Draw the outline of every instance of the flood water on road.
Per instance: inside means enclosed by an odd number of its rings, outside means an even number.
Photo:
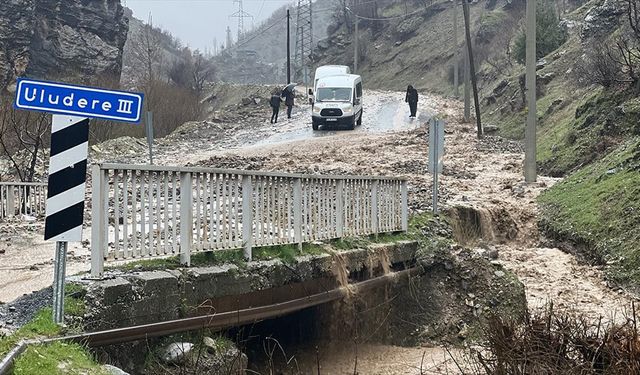
[[[293,141],[336,136],[347,134],[380,133],[392,131],[415,129],[425,122],[431,117],[433,110],[426,106],[419,111],[417,119],[410,119],[408,107],[399,93],[365,91],[365,97],[362,126],[358,126],[353,130],[347,130],[346,128],[322,126],[317,132],[313,130],[311,124],[311,105],[305,105],[295,108],[292,119],[281,118],[279,123],[273,125],[272,135],[248,146],[265,146]]]

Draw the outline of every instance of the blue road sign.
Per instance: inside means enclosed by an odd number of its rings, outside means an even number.
[[[136,123],[140,122],[143,102],[143,94],[109,90],[29,79],[21,78],[17,81],[16,95],[14,105],[17,109],[42,111],[51,113],[104,119],[116,121]]]

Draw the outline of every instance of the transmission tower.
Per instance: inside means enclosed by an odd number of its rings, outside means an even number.
[[[238,37],[237,42],[239,43],[241,40],[243,36],[244,32],[244,19],[247,18],[253,18],[253,16],[243,10],[243,4],[242,0],[233,0],[235,1],[233,2],[238,4],[238,11],[229,16],[231,18],[238,18],[238,31],[237,29]]]
[[[313,44],[312,10],[312,0],[298,0],[297,5],[296,36],[296,44],[294,56],[294,61],[296,72],[296,77],[302,79],[305,84],[308,84],[309,80],[309,71],[311,67],[311,56]]]

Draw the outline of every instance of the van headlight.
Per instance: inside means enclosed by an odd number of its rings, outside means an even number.
[[[349,114],[353,113],[353,107],[349,106],[348,107],[344,107],[342,110],[344,114]]]
[[[313,106],[312,111],[313,109],[313,113],[318,113],[318,115],[321,111],[321,108],[319,107]]]

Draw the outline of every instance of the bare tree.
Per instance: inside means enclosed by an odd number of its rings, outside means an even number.
[[[212,79],[214,74],[214,69],[210,59],[207,58],[200,53],[197,49],[193,54],[192,59],[192,68],[191,72],[192,78],[192,86],[193,90],[200,94],[201,94],[204,88],[204,84],[208,81]]]
[[[49,141],[50,125],[49,116],[44,113],[39,113],[27,111],[20,111],[12,108],[10,104],[5,104],[0,109],[0,150],[3,156],[9,160],[15,170],[18,178],[22,181],[32,182],[35,176],[39,158],[44,157],[44,150]],[[4,103],[11,103],[11,100],[3,100]]]
[[[158,73],[162,66],[162,55],[161,32],[153,28],[152,24],[145,24],[141,29],[132,36],[131,43],[131,47],[133,52],[134,62],[143,67],[142,72],[142,77],[139,77],[144,85],[147,86],[158,78]]]

